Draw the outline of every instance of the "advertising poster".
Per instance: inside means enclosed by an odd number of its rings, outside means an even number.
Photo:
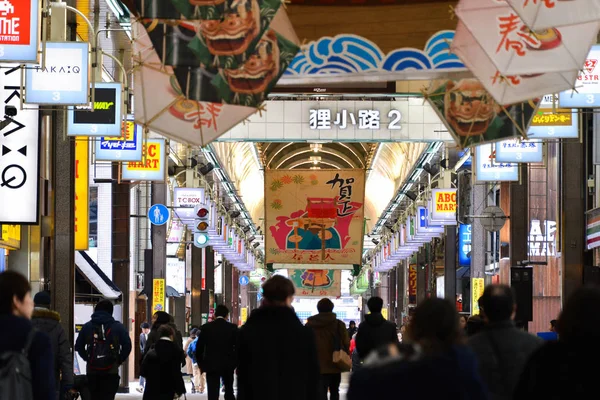
[[[75,142],[75,199],[74,204],[75,210],[75,221],[74,232],[75,250],[87,250],[89,247],[89,149],[88,140],[84,138],[78,138]]]
[[[142,140],[143,138],[142,129],[139,125],[135,125],[132,121],[123,122],[122,137],[101,137],[95,141],[96,150],[95,155],[97,161],[142,161]]]
[[[335,297],[341,296],[341,270],[298,270],[289,270],[289,278],[293,283],[296,289],[296,296]]]
[[[32,63],[38,61],[38,31],[40,12],[40,0],[2,0],[0,3],[0,16],[2,21],[0,39],[0,61],[5,62],[17,62]]]
[[[122,137],[122,88],[120,83],[96,83],[94,91],[95,93],[95,99],[92,112],[92,107],[84,106],[76,106],[68,108],[68,117],[67,132],[69,136],[95,136]]]
[[[165,279],[153,279],[153,283],[152,306],[152,312],[161,311],[165,311]]]
[[[266,228],[265,243],[266,263],[311,264],[360,264],[362,260],[362,251],[364,226],[365,171],[361,169],[331,170],[265,170],[265,210]]]
[[[471,308],[471,315],[479,315],[480,311],[478,301],[483,294],[485,287],[485,283],[484,278],[472,278],[471,281],[472,284],[471,289],[472,289],[471,294],[471,299],[472,303]]]
[[[416,264],[410,264],[409,267],[409,275],[408,279],[409,283],[409,304],[416,304],[417,302],[417,268]]]
[[[146,141],[146,145],[142,147],[142,161],[136,162],[128,162],[123,164],[122,173],[122,180],[145,181],[150,181],[161,182],[165,180],[165,154],[166,152],[164,139],[150,139]]]
[[[524,136],[537,109],[538,101],[532,101],[509,105],[499,105],[478,80],[470,78],[457,81],[453,80],[437,81],[426,96],[427,99],[440,117],[460,148],[464,148],[479,144],[509,139]]]

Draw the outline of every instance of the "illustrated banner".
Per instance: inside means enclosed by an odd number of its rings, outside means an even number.
[[[266,263],[311,264],[361,264],[364,226],[365,171],[360,169],[322,170],[265,170],[265,215],[267,230],[265,237]]]
[[[307,296],[326,297],[328,296],[337,297],[341,296],[341,270],[299,270],[289,270],[289,276],[293,283],[296,289],[296,296]]]

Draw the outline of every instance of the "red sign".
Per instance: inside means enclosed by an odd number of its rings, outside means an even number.
[[[29,45],[31,41],[30,23],[32,2],[25,0],[0,0],[0,45]]]
[[[584,68],[588,73],[592,74],[594,71],[598,63],[598,60],[596,59],[587,59],[585,63]]]

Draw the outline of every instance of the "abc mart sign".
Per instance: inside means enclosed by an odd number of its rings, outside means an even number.
[[[38,62],[38,32],[40,12],[40,0],[0,0],[0,62],[11,62],[34,63]]]

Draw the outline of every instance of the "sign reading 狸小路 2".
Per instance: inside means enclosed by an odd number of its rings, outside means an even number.
[[[68,109],[68,117],[67,132],[69,136],[89,136],[118,137],[122,136],[122,88],[120,83],[96,83],[94,88],[95,94],[93,109],[87,105],[83,106],[73,106]]]
[[[40,9],[40,0],[0,0],[0,62],[14,62],[33,63],[38,61],[38,33]]]
[[[81,105],[88,104],[89,91],[89,42],[46,42],[46,65],[44,70],[38,65],[27,69],[26,75],[25,96],[24,102],[31,104],[56,105]]]

